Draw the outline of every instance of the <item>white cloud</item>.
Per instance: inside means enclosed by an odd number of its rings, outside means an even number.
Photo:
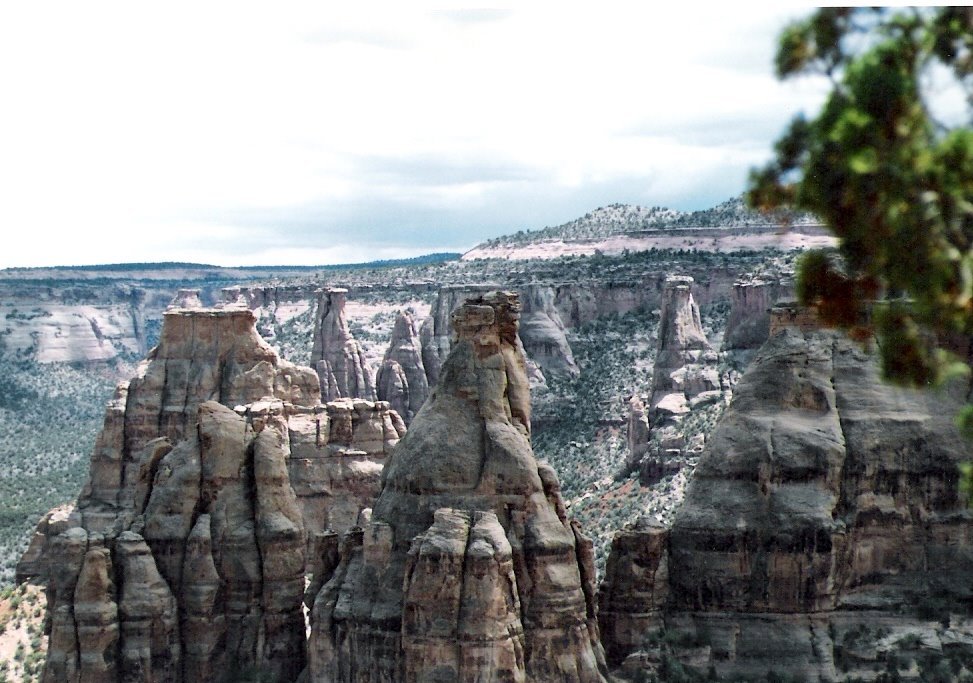
[[[770,143],[792,112],[818,101],[821,91],[810,85],[778,85],[769,74],[775,36],[785,19],[802,11],[771,9],[760,15],[699,5],[610,4],[588,9],[530,4],[501,12],[421,11],[388,4],[340,12],[319,2],[311,5],[76,3],[5,5],[0,11],[0,88],[6,104],[0,111],[0,221],[8,238],[0,266],[135,260],[193,260],[242,263],[273,257],[307,262],[312,254],[377,254],[377,245],[405,253],[473,243],[493,232],[530,227],[543,208],[554,224],[575,199],[701,205],[714,199],[712,177],[726,177],[727,194],[740,191],[746,168],[768,156]],[[422,244],[395,233],[404,224],[430,224]],[[293,233],[280,228],[280,219],[304,226]],[[358,214],[369,218],[350,231]]]

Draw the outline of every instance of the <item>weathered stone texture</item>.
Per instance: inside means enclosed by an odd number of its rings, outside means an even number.
[[[347,289],[331,288],[318,291],[311,359],[311,363],[320,378],[320,393],[325,402],[345,397],[375,400],[374,384],[361,347],[351,334],[345,316]]]
[[[376,391],[379,400],[387,401],[392,409],[400,415],[406,425],[410,424],[429,395],[429,385],[422,357],[422,346],[411,317],[405,313],[399,313],[394,324],[389,346],[377,374]]]
[[[951,611],[964,612],[973,601],[973,516],[958,488],[958,464],[969,459],[969,448],[950,421],[959,405],[946,395],[896,388],[880,382],[875,360],[840,334],[815,328],[813,313],[785,305],[771,317],[773,334],[736,388],[733,400],[711,437],[670,531],[635,529],[618,537],[602,592],[602,625],[607,649],[615,663],[634,653],[650,625],[658,624],[659,572],[668,575],[665,626],[699,645],[693,653],[684,653],[704,670],[712,664],[722,677],[759,676],[773,669],[801,677],[841,678],[834,662],[845,645],[835,634],[885,619],[891,632],[925,628],[941,639]],[[913,610],[920,605],[941,604],[934,620]],[[875,654],[860,663],[866,669],[875,662]]]
[[[517,342],[519,300],[510,293],[492,293],[465,303],[454,315],[457,341],[442,368],[439,382],[384,469],[382,489],[367,527],[346,534],[339,565],[315,598],[309,654],[311,681],[476,680],[603,681],[606,670],[596,627],[591,548],[566,519],[554,471],[534,460],[530,445],[530,406],[524,357]]]

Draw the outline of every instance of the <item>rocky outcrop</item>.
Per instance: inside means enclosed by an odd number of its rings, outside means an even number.
[[[228,406],[248,404],[264,397],[272,397],[297,405],[319,404],[318,380],[312,371],[281,360],[256,332],[254,315],[247,309],[172,309],[165,313],[160,343],[149,355],[132,380],[119,386],[106,411],[104,426],[93,451],[88,481],[78,501],[77,514],[81,516],[80,525],[90,531],[105,532],[120,515],[132,511],[141,464],[150,467],[174,444],[192,435],[198,408],[203,402],[214,400]],[[153,459],[143,459],[146,452],[154,453]]]
[[[452,335],[451,314],[468,298],[499,289],[497,284],[465,284],[463,285],[450,285],[440,288],[428,318],[423,323],[420,330],[423,364],[425,369],[429,386],[434,386],[438,381],[442,366],[448,356],[452,346]]]
[[[693,278],[684,276],[673,276],[666,279],[658,339],[658,346],[653,375],[653,392],[651,407],[655,412],[671,415],[679,415],[688,411],[690,401],[701,394],[720,390],[720,380],[715,366],[717,358],[708,341],[702,327],[699,311],[691,292]]]
[[[46,579],[48,575],[47,563],[49,559],[45,554],[50,540],[66,530],[73,524],[71,518],[75,508],[74,504],[64,504],[56,507],[47,512],[41,519],[36,526],[28,547],[16,565],[16,582],[19,584],[32,578],[40,577]]]
[[[311,362],[320,379],[320,392],[323,399],[327,401],[345,397],[375,400],[373,381],[361,347],[350,333],[344,313],[347,291],[338,287],[318,291]]]
[[[245,408],[245,413],[251,421],[284,414],[286,418],[289,454],[288,465],[291,483],[298,498],[307,530],[312,536],[326,531],[343,532],[355,525],[362,510],[371,506],[379,492],[382,469],[393,448],[405,434],[406,428],[398,414],[390,408],[387,402],[372,402],[359,399],[342,399],[312,408],[287,406],[279,402],[262,402]]]
[[[377,374],[376,385],[377,395],[380,400],[389,402],[390,406],[401,416],[406,425],[410,423],[425,401],[429,392],[429,386],[423,361],[421,343],[415,329],[412,318],[406,313],[399,313],[394,325],[389,346]]]
[[[456,343],[442,368],[439,381],[385,468],[382,489],[366,527],[351,530],[344,538],[339,565],[314,598],[309,652],[311,681],[473,680],[542,681],[603,681],[605,669],[595,621],[592,545],[566,517],[556,476],[548,465],[535,462],[530,445],[530,405],[524,358],[516,339],[520,305],[515,294],[496,292],[469,301],[455,313]]]
[[[638,642],[658,620],[657,596],[665,592],[665,626],[673,642],[692,644],[675,653],[704,672],[712,666],[722,680],[763,676],[770,670],[801,678],[830,680],[873,672],[909,633],[920,636],[927,652],[940,653],[960,642],[973,643],[973,629],[960,617],[973,603],[973,514],[958,487],[959,464],[969,459],[969,445],[960,438],[951,420],[959,404],[943,394],[898,389],[880,382],[875,360],[838,333],[817,329],[808,310],[781,305],[770,318],[771,336],[735,389],[734,398],[709,441],[670,531],[632,529],[642,540],[620,538],[604,585],[601,621],[607,649],[614,662],[640,657]],[[667,587],[657,585],[662,573],[668,576]]]
[[[294,681],[304,666],[305,630],[302,610],[307,539],[298,499],[288,481],[286,427],[279,415],[250,421],[217,402],[207,401],[198,406],[198,417],[187,438],[171,448],[142,450],[131,516],[119,519],[107,535],[75,526],[53,539],[47,601],[52,617],[45,681],[140,681],[203,682],[258,671],[282,681]]]
[[[179,289],[173,299],[168,306],[166,310],[175,310],[184,309],[191,310],[204,308],[200,295],[200,289]]]
[[[777,300],[793,298],[793,285],[788,281],[761,279],[738,280],[733,286],[730,312],[723,340],[723,348],[729,350],[757,349],[770,337],[770,310]]]
[[[565,328],[555,304],[555,289],[549,286],[532,284],[523,287],[521,291],[523,306],[520,334],[527,356],[536,363],[547,376],[554,375],[576,376],[580,373],[565,334]]]

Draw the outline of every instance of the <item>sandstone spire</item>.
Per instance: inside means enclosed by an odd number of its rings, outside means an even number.
[[[389,347],[377,374],[376,387],[379,400],[388,401],[392,409],[396,411],[408,425],[424,403],[429,393],[429,387],[423,362],[421,344],[411,317],[405,313],[399,313],[393,328]]]
[[[314,600],[310,649],[310,681],[470,680],[553,681],[604,681],[605,669],[594,618],[592,545],[566,517],[556,476],[548,465],[535,462],[530,445],[530,404],[524,356],[516,340],[520,303],[512,293],[493,292],[469,301],[452,316],[457,338],[435,387],[383,472],[383,487],[366,528],[351,531],[344,539],[340,563]]]
[[[374,386],[361,347],[350,333],[345,316],[347,289],[330,288],[318,291],[311,362],[320,379],[321,397],[327,401],[343,397],[375,399]]]

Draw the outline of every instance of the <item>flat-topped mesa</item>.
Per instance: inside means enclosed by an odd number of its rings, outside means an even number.
[[[517,336],[520,305],[516,294],[495,291],[469,301],[453,314],[455,337],[438,382],[385,467],[382,489],[366,527],[347,533],[333,578],[318,591],[313,603],[309,658],[309,680],[359,683],[404,680],[465,681],[469,680],[602,682],[606,672],[595,621],[593,552],[591,544],[567,517],[553,468],[534,459],[529,438],[530,410],[525,361]]]
[[[329,288],[317,291],[317,303],[311,359],[311,364],[319,375],[321,396],[326,401],[347,397],[375,400],[374,385],[361,347],[350,333],[345,315],[347,289]]]
[[[140,459],[145,448],[159,448],[158,439],[174,444],[191,435],[199,405],[207,401],[216,401],[230,407],[272,397],[298,405],[314,405],[320,402],[318,380],[312,370],[284,361],[256,332],[254,314],[246,309],[178,309],[166,311],[159,344],[139,367],[135,377],[120,385],[106,409],[104,425],[93,450],[88,481],[79,498],[77,509],[81,525],[90,531],[106,531],[118,516],[132,509],[132,498]]]
[[[468,298],[483,294],[501,288],[496,284],[466,284],[462,285],[448,285],[440,288],[428,318],[423,323],[420,330],[423,364],[425,369],[429,386],[434,386],[438,380],[442,365],[449,354],[452,344],[452,333],[451,314]]]
[[[577,376],[580,372],[565,334],[565,326],[555,304],[556,293],[553,287],[546,285],[530,284],[522,287],[523,305],[520,334],[528,358],[536,363],[546,375],[558,375]]]
[[[402,418],[407,426],[424,403],[429,393],[429,386],[423,362],[421,344],[412,319],[407,313],[399,312],[392,331],[389,347],[377,374],[376,383],[376,392],[379,400],[388,401],[390,405]]]
[[[973,642],[973,629],[965,615],[973,602],[970,575],[973,559],[973,515],[959,486],[959,466],[970,458],[970,448],[951,421],[962,401],[941,392],[907,390],[882,383],[876,360],[839,332],[818,328],[813,311],[790,304],[773,308],[771,334],[736,387],[732,401],[712,434],[669,532],[631,530],[644,538],[620,542],[612,551],[632,556],[608,560],[610,583],[603,587],[602,632],[613,663],[638,654],[648,629],[656,629],[660,615],[646,608],[666,591],[665,627],[675,642],[693,642],[693,665],[704,673],[712,665],[722,681],[758,678],[771,669],[795,679],[831,680],[872,675],[911,632],[921,634],[923,652],[945,653],[952,644]],[[643,554],[650,545],[664,551]],[[657,584],[662,573],[668,586]]]
[[[702,328],[699,310],[691,293],[693,278],[686,276],[669,276],[665,281],[660,326],[658,336],[658,347],[653,374],[653,393],[650,406],[656,414],[677,417],[689,411],[691,399],[707,392],[720,392],[720,382],[716,367],[717,356],[711,347]]]

